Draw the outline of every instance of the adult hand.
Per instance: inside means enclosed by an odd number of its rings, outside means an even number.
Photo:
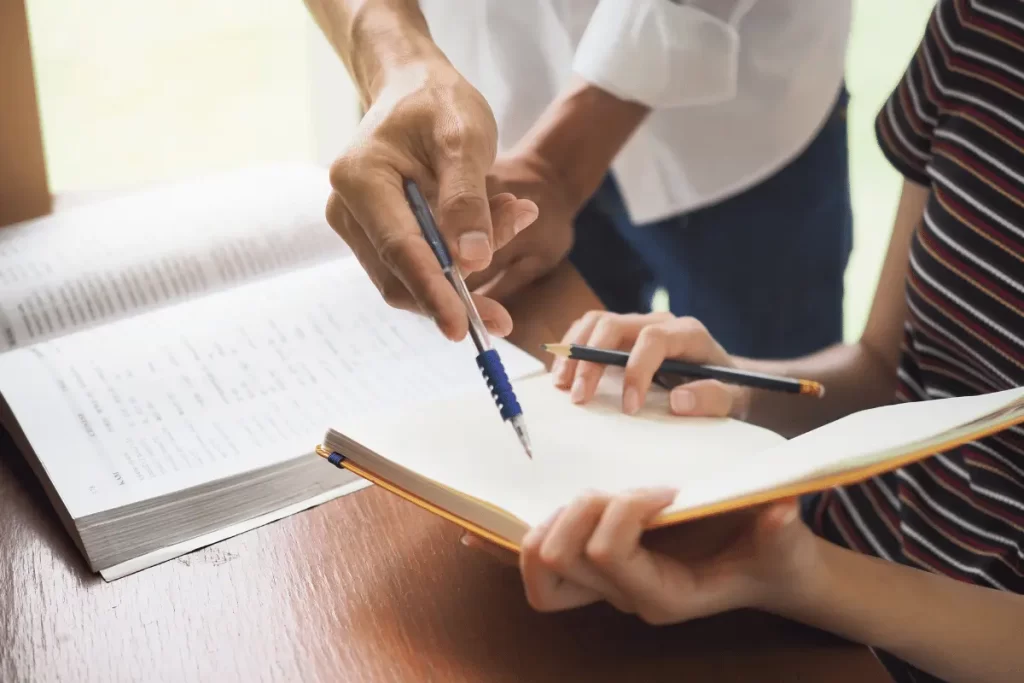
[[[487,177],[488,191],[493,195],[510,194],[519,198],[532,200],[539,210],[537,220],[496,251],[489,266],[471,277],[467,284],[476,292],[500,302],[551,271],[567,257],[573,242],[573,220],[581,204],[562,180],[562,176],[539,154],[529,149],[498,158]]]
[[[564,336],[562,342],[628,351],[630,355],[624,372],[622,404],[624,412],[632,414],[639,410],[654,379],[658,367],[667,357],[691,362],[735,368],[735,362],[700,322],[692,318],[678,318],[667,313],[637,314],[617,314],[601,311],[591,311],[575,322]],[[751,393],[750,388],[724,384],[716,380],[697,380],[674,387],[670,395],[670,407],[674,414],[697,416],[731,416],[744,419],[748,411]],[[554,383],[561,389],[570,389],[573,402],[584,403],[593,397],[605,368],[601,364],[557,358],[551,370]]]
[[[507,193],[489,195],[485,177],[495,159],[497,132],[493,115],[484,98],[442,58],[431,58],[387,71],[348,149],[333,163],[330,176],[333,189],[327,205],[327,220],[334,230],[345,240],[387,302],[395,307],[422,312],[434,319],[446,337],[459,341],[469,330],[464,308],[423,237],[404,195],[403,178],[415,180],[433,207],[439,226],[460,269],[466,274],[488,267],[493,252],[538,217],[536,204]],[[512,325],[508,312],[494,300],[477,294],[475,301],[482,318],[494,334],[507,335]]]

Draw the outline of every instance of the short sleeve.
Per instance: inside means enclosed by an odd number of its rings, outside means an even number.
[[[891,164],[908,179],[923,185],[929,185],[931,181],[927,171],[932,158],[932,144],[935,128],[940,112],[939,104],[941,100],[939,75],[941,55],[936,39],[935,17],[934,12],[925,35],[900,81],[876,117],[875,126],[876,137],[883,153]]]
[[[737,88],[740,41],[737,24],[755,0],[599,0],[577,48],[573,63],[573,71],[589,82],[625,100],[638,102],[654,109],[715,103],[734,98]]]

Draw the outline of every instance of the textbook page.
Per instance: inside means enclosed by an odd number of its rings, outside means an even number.
[[[296,271],[0,355],[0,389],[71,515],[76,518],[311,453],[329,425],[375,410],[390,414],[461,392],[475,393],[482,405],[489,405],[488,417],[505,428],[475,362],[476,351],[468,337],[458,345],[444,338],[429,319],[387,305],[354,259]],[[543,371],[541,362],[501,340],[495,340],[511,378]]]
[[[344,257],[349,249],[326,223],[324,210],[330,189],[327,170],[313,165],[279,165],[250,168],[160,187],[75,208],[0,230],[0,352],[58,336],[293,269]]]

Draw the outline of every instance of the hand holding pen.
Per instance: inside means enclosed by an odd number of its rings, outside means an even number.
[[[441,272],[405,202],[403,178],[414,177],[435,205],[440,232],[446,239],[453,258],[467,278],[492,264],[492,255],[510,241],[518,228],[531,224],[538,216],[537,204],[509,193],[491,193],[486,178],[495,160],[497,133],[492,112],[482,95],[444,59],[418,57],[415,79],[404,77],[402,68],[392,77],[382,78],[378,92],[362,91],[371,103],[367,115],[361,119],[355,140],[331,166],[330,179],[332,190],[326,209],[327,222],[348,245],[390,306],[431,316],[445,336],[456,342],[467,335],[468,325],[461,302]],[[495,299],[477,295],[475,301],[482,318],[492,333],[503,336],[511,332],[511,319],[506,309]]]
[[[489,335],[463,278],[457,263],[453,260],[444,239],[438,229],[428,204],[414,181],[405,178],[404,185],[406,197],[426,241],[434,255],[444,275],[457,295],[468,321],[469,333],[477,350],[477,363],[486,381],[503,419],[510,422],[527,456],[532,458],[532,449],[522,412],[498,354],[491,344]]]

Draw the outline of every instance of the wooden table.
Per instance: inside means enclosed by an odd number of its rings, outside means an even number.
[[[0,438],[0,680],[5,681],[292,681],[423,682],[664,681],[873,683],[889,680],[869,651],[784,621],[753,613],[737,613],[678,626],[655,628],[601,606],[555,615],[536,614],[526,604],[516,570],[458,544],[459,529],[377,488],[367,489],[109,584],[89,572],[29,468],[5,435]],[[558,336],[577,314],[597,303],[572,270],[566,267],[531,292],[531,316],[516,304],[516,342],[529,349]]]

